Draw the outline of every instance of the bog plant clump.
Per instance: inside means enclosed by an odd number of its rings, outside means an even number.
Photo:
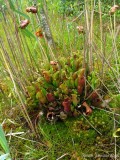
[[[67,118],[69,116],[76,116],[81,114],[82,113],[86,115],[88,115],[92,113],[92,107],[100,107],[102,102],[101,98],[101,94],[99,89],[100,85],[99,81],[93,72],[90,72],[88,67],[83,67],[83,58],[79,56],[79,53],[76,53],[71,56],[67,58],[61,57],[58,58],[58,61],[50,61],[50,63],[46,64],[41,70],[41,74],[37,79],[36,77],[36,81],[32,82],[32,85],[26,87],[27,91],[27,98],[26,102],[28,107],[29,112],[34,111],[34,113],[37,111],[43,113],[47,119],[48,120],[54,122],[52,121],[56,121],[59,119],[63,120]]]

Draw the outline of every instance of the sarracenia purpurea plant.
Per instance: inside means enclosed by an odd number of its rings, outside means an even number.
[[[92,112],[91,106],[97,106],[103,102],[103,97],[108,91],[111,95],[110,89],[106,85],[107,78],[114,83],[114,85],[117,93],[118,91],[118,81],[119,69],[117,64],[118,62],[118,52],[116,43],[117,39],[117,36],[115,32],[116,25],[115,24],[115,15],[106,15],[110,17],[109,35],[113,43],[111,49],[114,53],[114,55],[106,53],[105,39],[107,38],[103,31],[103,23],[101,11],[101,1],[98,2],[99,10],[98,8],[100,23],[99,21],[100,33],[96,33],[95,26],[94,12],[95,10],[95,1],[91,1],[91,3],[85,0],[82,14],[85,18],[84,21],[81,17],[83,23],[81,26],[82,30],[81,32],[79,23],[74,21],[74,26],[78,28],[73,33],[77,35],[71,41],[70,30],[67,23],[62,25],[65,26],[65,31],[62,29],[60,33],[64,32],[68,35],[68,43],[67,45],[69,49],[66,49],[64,41],[63,46],[59,51],[61,44],[52,48],[48,42],[49,38],[53,39],[51,31],[53,31],[52,18],[50,17],[51,24],[46,27],[46,23],[44,23],[45,17],[41,20],[40,7],[42,4],[43,9],[47,10],[45,3],[39,3],[35,6],[30,2],[28,1],[23,5],[18,8],[18,4],[11,0],[9,1],[5,0],[6,8],[2,9],[2,25],[1,27],[4,32],[0,40],[1,47],[0,51],[2,55],[0,59],[3,68],[7,73],[7,77],[9,77],[12,82],[12,87],[14,91],[14,97],[19,99],[18,104],[19,102],[20,109],[33,132],[34,128],[29,115],[34,112],[38,114],[41,110],[45,110],[46,117],[51,121],[51,118],[55,117],[63,119],[70,115],[79,114],[78,111],[88,114]],[[76,41],[81,42],[83,47],[81,52],[78,51],[80,43],[75,49],[74,45]],[[112,67],[111,56],[115,57],[116,67]],[[108,66],[110,72],[106,74]],[[49,33],[47,35],[47,28],[49,29]],[[95,100],[96,104],[93,104],[93,99]],[[24,13],[22,9],[22,8],[24,8]],[[11,29],[10,26],[14,26]]]
[[[45,65],[41,70],[41,74],[32,84],[32,85],[26,87],[27,93],[27,100],[26,102],[29,107],[28,108],[28,109],[32,114],[34,120],[36,116],[36,110],[38,113],[40,112],[46,115],[46,118],[50,121],[55,121],[58,119],[66,119],[68,115],[69,116],[76,116],[80,114],[81,113],[88,115],[92,113],[92,109],[91,106],[102,107],[102,100],[103,92],[101,93],[99,86],[100,86],[100,82],[99,81],[93,72],[90,73],[89,68],[83,68],[83,58],[79,57],[79,54],[72,54],[74,55],[67,58],[61,57],[60,56],[58,61],[49,61],[51,62]]]

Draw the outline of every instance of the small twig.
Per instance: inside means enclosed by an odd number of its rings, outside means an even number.
[[[66,153],[64,154],[60,157],[55,160],[59,160],[68,155],[70,154]]]
[[[39,142],[32,140],[27,139],[19,136],[13,135],[11,136],[24,140],[31,142],[39,143],[41,146],[47,146]]]
[[[84,12],[83,10],[78,16],[71,21],[71,22],[75,22]]]
[[[19,132],[15,133],[9,132],[11,133],[6,134],[6,136],[12,136],[24,134],[24,132]]]
[[[115,160],[117,159],[117,155],[116,146],[117,148],[116,143],[116,137],[114,137],[115,148],[114,153],[115,151],[115,158],[114,156]],[[114,126],[114,131],[116,129],[115,116],[113,112],[113,114]]]
[[[110,111],[107,111],[107,110],[95,107],[97,109],[102,110],[111,114],[113,114],[117,116],[120,116],[120,114],[115,113]]]
[[[42,160],[48,157],[48,155],[45,156],[39,159],[40,160]]]

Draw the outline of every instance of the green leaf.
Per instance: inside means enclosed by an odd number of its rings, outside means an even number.
[[[2,147],[6,153],[9,153],[9,149],[5,135],[1,125],[0,126],[0,143]]]
[[[72,68],[68,67],[67,68],[68,73],[73,72]]]
[[[51,84],[50,84],[45,81],[44,82],[43,84],[45,89],[51,88],[52,89],[56,89],[56,87],[55,87]]]
[[[20,11],[15,9],[14,11],[25,18],[29,20],[30,20],[30,17],[26,14]]]
[[[46,96],[47,92],[42,86],[41,89],[41,90],[44,96]]]
[[[37,91],[36,98],[43,104],[45,104],[47,101],[46,97],[44,95],[40,90],[38,93]]]
[[[74,106],[77,106],[78,103],[77,94],[71,94],[72,96],[72,102]]]
[[[37,38],[28,30],[26,29],[20,31],[25,35],[30,38],[31,37],[35,39]]]
[[[15,10],[15,8],[13,3],[12,0],[7,1],[9,2],[10,7],[14,12]]]
[[[30,17],[26,14],[18,10],[16,10],[14,5],[12,1],[13,0],[9,0],[9,4],[11,9],[15,12],[27,19],[30,20]]]

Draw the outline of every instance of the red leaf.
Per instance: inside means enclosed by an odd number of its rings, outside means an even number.
[[[70,100],[71,99],[67,98],[62,102],[62,106],[64,107],[64,111],[66,112],[70,112],[71,110],[70,104],[71,104]]]
[[[46,95],[49,102],[53,102],[55,99],[54,95],[51,93],[47,93],[47,95]]]
[[[78,85],[84,86],[85,84],[85,80],[84,76],[80,77],[78,79]]]
[[[79,86],[77,88],[78,93],[81,95],[83,91],[83,87]]]

